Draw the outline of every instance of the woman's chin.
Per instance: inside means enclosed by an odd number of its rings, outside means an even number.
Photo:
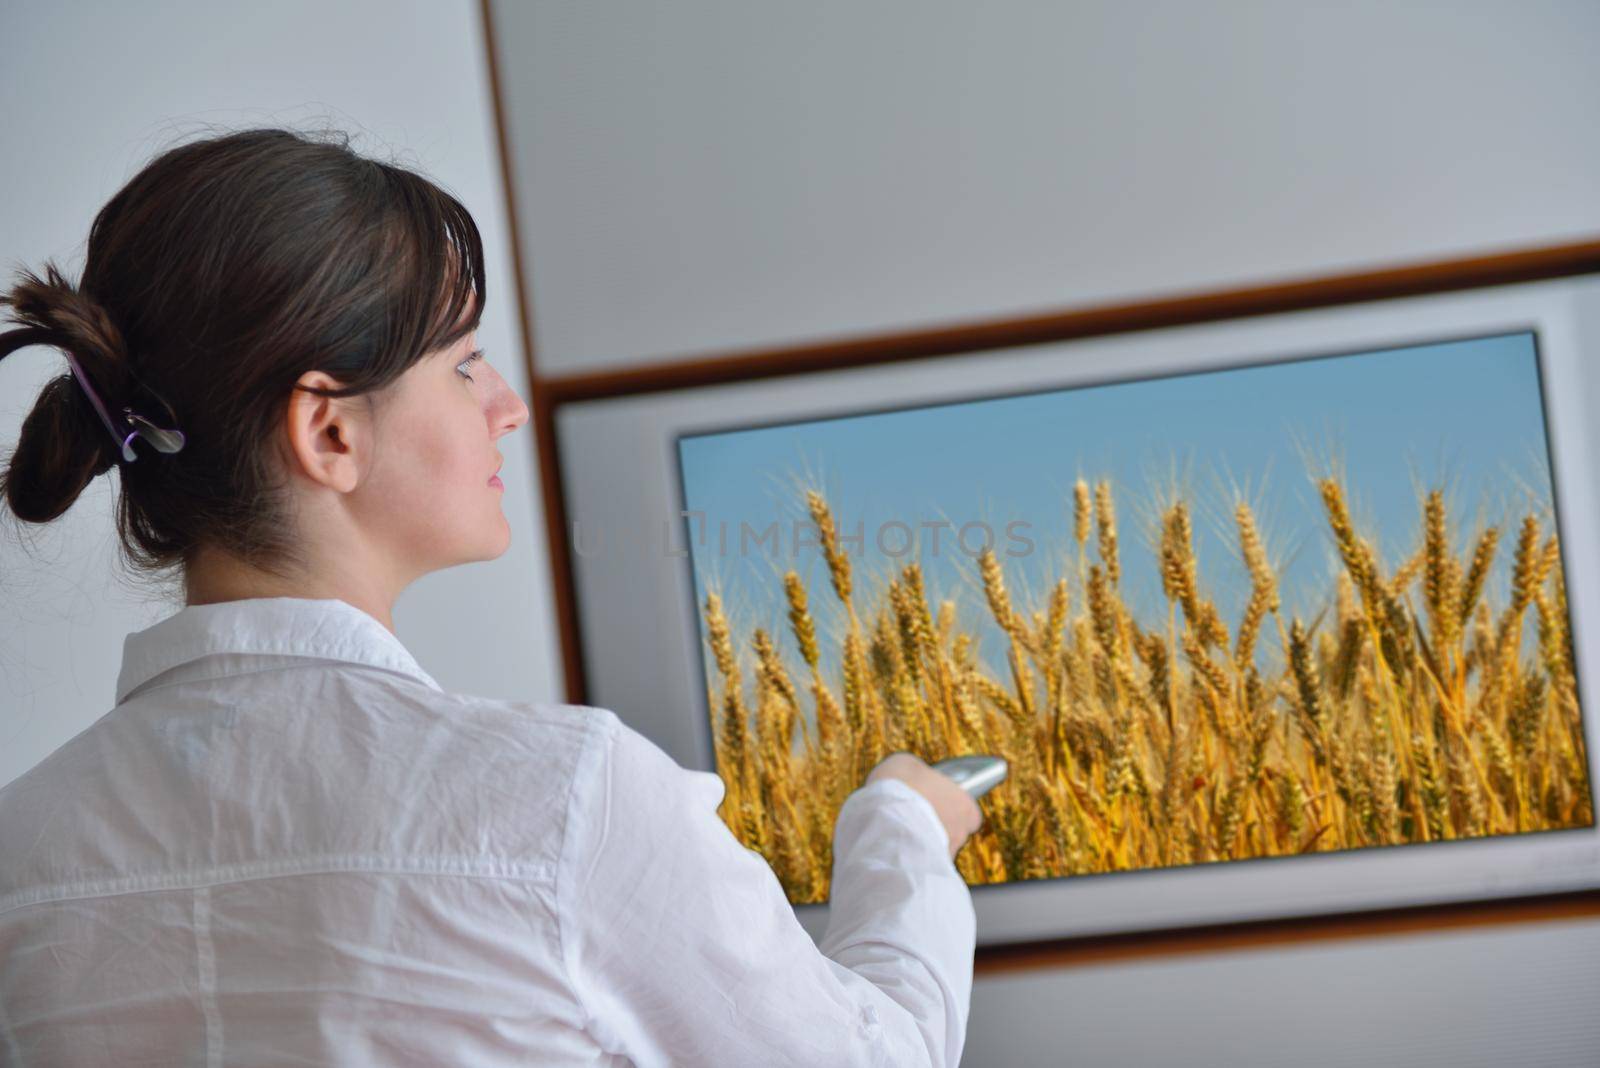
[[[496,559],[505,553],[511,544],[511,526],[502,513],[499,517],[499,526],[498,533],[491,539],[488,559]]]

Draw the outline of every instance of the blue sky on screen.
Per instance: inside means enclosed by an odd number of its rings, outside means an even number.
[[[685,437],[678,444],[686,507],[705,515],[673,540],[690,548],[697,602],[703,605],[708,583],[723,591],[736,637],[764,625],[792,652],[780,577],[791,567],[805,579],[820,626],[837,625],[837,603],[813,537],[798,543],[795,522],[807,519],[800,486],[820,484],[845,534],[864,532],[865,544],[853,552],[858,607],[879,603],[872,585],[915,558],[921,562],[931,600],[955,598],[961,624],[976,633],[982,658],[996,665],[1005,646],[986,609],[976,574],[976,554],[989,531],[1020,609],[1038,608],[1058,575],[1076,576],[1077,550],[1072,535],[1072,487],[1076,478],[1111,480],[1119,519],[1124,598],[1145,627],[1166,615],[1152,542],[1158,510],[1176,488],[1191,503],[1201,586],[1232,626],[1250,592],[1231,516],[1241,493],[1255,508],[1280,575],[1284,611],[1309,619],[1331,600],[1337,561],[1312,475],[1342,472],[1360,532],[1376,537],[1386,570],[1395,567],[1419,543],[1419,488],[1444,487],[1459,554],[1484,523],[1502,524],[1501,562],[1488,593],[1502,600],[1516,523],[1532,508],[1550,531],[1552,494],[1532,333],[1474,339]],[[777,521],[778,543],[740,542],[741,522],[760,532]],[[906,553],[907,531],[914,531],[920,544]]]

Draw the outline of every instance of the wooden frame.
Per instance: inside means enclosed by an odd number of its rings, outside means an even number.
[[[539,471],[567,701],[586,704],[586,687],[555,417],[562,404],[967,353],[983,349],[1102,336],[1358,303],[1600,273],[1600,238],[1562,245],[1518,249],[1465,258],[1439,260],[1241,288],[1206,291],[917,330],[883,333],[836,341],[707,354],[638,367],[562,375],[540,374],[533,339],[527,267],[521,255],[512,169],[489,0],[480,0],[512,245],[513,266]],[[1600,917],[1600,890],[1575,893],[1080,938],[978,949],[975,970],[984,975],[1047,966],[1081,965],[1119,959],[1256,948],[1263,946],[1534,921]]]

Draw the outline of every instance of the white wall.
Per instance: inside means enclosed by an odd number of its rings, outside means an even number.
[[[981,977],[975,985],[964,1065],[969,1068],[1051,1065],[1066,1068],[1317,1068],[1336,1066],[1399,1068],[1593,1068],[1600,1045],[1600,1016],[1593,1009],[1600,982],[1600,923],[1570,920],[1311,942],[1215,953],[1139,959]]]
[[[1223,286],[1551,241],[1600,231],[1600,140],[1592,130],[1600,93],[1600,5],[1590,0],[1407,0],[1210,0],[996,0],[811,0],[805,3],[679,0],[671,4],[495,2],[541,365],[549,373]]]
[[[514,301],[511,251],[478,4],[471,0],[292,0],[246,5],[164,0],[160,3],[8,1],[0,22],[8,53],[0,68],[0,268],[55,259],[76,278],[93,214],[148,158],[175,141],[215,125],[333,125],[361,134],[360,149],[422,169],[464,201],[485,237],[489,296],[479,337],[517,391],[528,396]],[[170,614],[178,605],[152,599],[117,567],[111,512],[115,474],[106,474],[59,521],[38,534],[31,549],[0,532],[0,785],[12,779],[111,708],[124,635]],[[513,545],[500,559],[428,575],[400,598],[395,628],[423,666],[449,689],[517,699],[556,700],[561,693],[532,430],[525,427],[502,445]],[[0,451],[9,451],[41,383],[66,369],[59,352],[33,347],[0,361]]]

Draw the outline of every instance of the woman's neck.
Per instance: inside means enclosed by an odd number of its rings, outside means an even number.
[[[280,575],[268,572],[218,552],[201,549],[184,570],[185,602],[190,606],[257,598],[282,597],[341,600],[367,613],[393,633],[392,612],[398,591],[391,593],[369,577],[357,573]]]

